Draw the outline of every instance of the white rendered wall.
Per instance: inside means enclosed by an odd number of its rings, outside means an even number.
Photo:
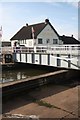
[[[20,45],[23,45],[27,47],[33,47],[35,39],[33,42],[33,39],[28,39],[27,38],[26,43],[24,42],[23,44],[21,39],[20,41]]]
[[[59,43],[59,39],[57,35],[50,26],[49,23],[41,32],[38,36],[36,41],[36,45],[39,46],[45,46],[50,45],[48,46],[53,46],[53,39],[58,39],[58,45]],[[43,44],[38,44],[38,38],[42,38],[43,40]],[[48,39],[50,39],[50,43],[47,44],[46,41]]]

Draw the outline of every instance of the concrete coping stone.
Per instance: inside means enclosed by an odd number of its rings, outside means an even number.
[[[38,79],[47,77],[55,75],[62,73],[65,73],[66,72],[67,74],[68,70],[60,70],[58,71],[52,72],[40,75],[31,77],[30,78],[26,78],[22,80],[18,80],[6,83],[4,83],[0,85],[0,89],[4,87],[5,87],[17,84],[22,83],[29,81],[30,81]]]

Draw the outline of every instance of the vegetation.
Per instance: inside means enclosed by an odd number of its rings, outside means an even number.
[[[50,104],[41,100],[36,100],[36,102],[38,105],[47,107],[52,108],[54,106]]]

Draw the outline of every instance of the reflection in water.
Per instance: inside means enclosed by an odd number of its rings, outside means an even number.
[[[33,69],[30,68],[30,69],[14,70],[4,71],[2,73],[2,77],[0,77],[0,84],[2,82],[3,83],[12,81],[21,80],[25,78],[29,78],[29,77],[38,75],[43,74],[49,72],[45,70]]]

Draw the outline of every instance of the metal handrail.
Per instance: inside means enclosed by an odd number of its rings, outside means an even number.
[[[55,54],[58,53],[63,54],[61,53],[69,54],[67,53],[74,54],[78,54],[79,56],[80,52],[80,45],[57,45],[52,47],[48,46],[35,46],[36,50],[35,52],[34,47],[20,47],[22,46],[18,47],[0,47],[0,53],[10,53],[8,52],[13,53],[34,53],[32,52],[41,53],[52,53],[50,54],[55,53]]]
[[[55,53],[60,53],[63,54],[61,53],[70,54],[68,53],[73,54],[79,54],[80,52],[79,53],[80,49],[80,46],[78,45],[59,45],[61,46],[57,45],[59,46],[47,47],[48,46],[43,46],[39,47],[41,46],[36,46],[36,53],[52,53],[50,54]],[[14,49],[13,47],[13,52],[18,53],[18,52],[23,53],[30,53],[28,52],[32,53],[35,52],[34,49],[34,47],[23,47],[25,48],[21,47],[15,47]]]

